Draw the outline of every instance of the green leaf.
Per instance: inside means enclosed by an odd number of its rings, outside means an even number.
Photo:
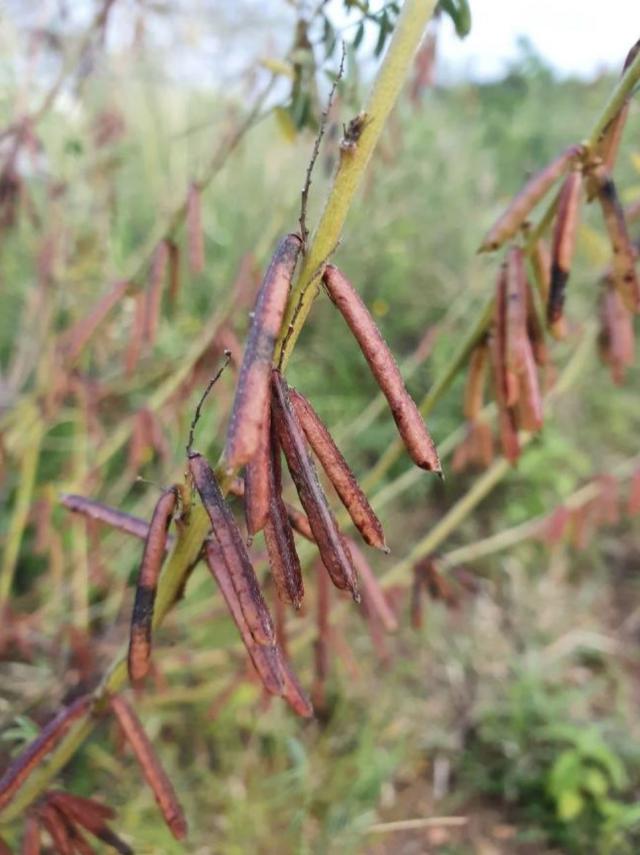
[[[464,38],[469,34],[471,27],[471,14],[469,5],[467,0],[440,0],[436,11],[442,11],[449,15],[454,25],[457,34],[460,38]]]
[[[566,790],[560,796],[557,803],[557,812],[560,819],[565,822],[569,822],[577,818],[582,811],[584,806],[584,801],[581,795],[577,792],[573,790]]]
[[[352,44],[353,48],[357,50],[360,46],[362,42],[364,36],[365,30],[365,25],[364,21],[361,21],[357,29],[355,37]]]

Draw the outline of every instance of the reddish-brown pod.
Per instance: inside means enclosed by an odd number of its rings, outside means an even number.
[[[88,695],[78,699],[64,709],[44,727],[38,735],[9,765],[0,779],[0,809],[9,803],[28,777],[64,737],[73,725],[90,713],[92,700]]]
[[[506,288],[504,296],[505,302],[505,321],[506,327],[505,354],[506,366],[508,371],[518,377],[523,370],[526,351],[530,349],[527,326],[527,314],[526,277],[524,265],[524,255],[521,247],[512,247],[507,254]]]
[[[526,319],[527,333],[531,346],[536,364],[540,366],[546,365],[549,360],[548,352],[545,337],[544,326],[542,322],[536,306],[533,290],[528,280],[526,283]]]
[[[640,467],[638,467],[632,476],[627,501],[627,512],[629,516],[634,516],[640,514]]]
[[[213,471],[204,457],[197,453],[190,453],[189,458],[189,471],[212,525],[213,536],[218,546],[236,593],[245,619],[254,640],[260,644],[273,644],[275,639],[273,626],[269,612],[263,597],[243,539],[235,520],[225,501]]]
[[[602,361],[610,367],[612,378],[616,384],[622,384],[626,370],[634,361],[635,346],[632,316],[623,303],[619,291],[615,289],[610,280],[606,280],[604,289],[600,299],[600,328],[598,344]]]
[[[320,484],[302,430],[291,409],[288,398],[288,387],[280,372],[273,369],[273,387],[272,416],[278,440],[287,461],[288,467],[307,517],[322,560],[335,586],[349,591],[357,602],[358,598],[357,578],[350,555]]]
[[[528,215],[539,201],[543,198],[557,180],[568,170],[570,166],[581,154],[583,150],[580,145],[571,145],[545,167],[530,178],[488,232],[484,238],[478,251],[483,252],[496,250],[517,232],[524,223]]]
[[[38,813],[41,823],[46,829],[54,845],[56,852],[60,855],[74,855],[74,848],[69,829],[62,814],[51,804],[46,802],[38,807]]]
[[[463,412],[466,419],[472,421],[476,419],[484,405],[484,392],[486,380],[488,357],[488,345],[485,338],[473,350],[470,357],[464,394]]]
[[[31,813],[26,818],[22,844],[21,855],[40,855],[41,851],[41,839],[38,821],[35,815]],[[8,848],[3,851],[0,845],[0,855],[4,855],[4,852],[11,852]]]
[[[384,539],[382,525],[357,481],[354,474],[332,438],[330,433],[307,399],[294,389],[289,388],[289,399],[296,417],[303,430],[307,440],[358,530],[366,543],[385,552],[389,551]]]
[[[123,732],[135,755],[144,777],[152,790],[166,823],[174,837],[179,840],[186,836],[187,828],[185,817],[172,784],[161,764],[134,710],[122,696],[114,695],[109,700],[111,708]]]
[[[269,513],[270,503],[270,488],[269,477],[270,455],[270,425],[271,421],[269,408],[260,432],[260,440],[256,453],[246,467],[244,481],[245,515],[248,533],[252,537],[265,527]]]
[[[442,470],[436,448],[418,408],[406,389],[402,376],[390,351],[376,324],[356,290],[342,272],[332,265],[327,265],[323,277],[329,295],[343,316],[358,343],[381,390],[386,397],[401,437],[412,460],[420,467],[440,474]]]
[[[177,491],[172,487],[162,494],[155,506],[145,543],[142,560],[139,571],[131,622],[130,639],[127,662],[130,680],[135,683],[140,682],[147,675],[150,665],[152,624],[157,586],[167,547],[168,529],[176,507]]]
[[[284,676],[276,646],[272,644],[263,645],[255,641],[248,626],[237,594],[219,546],[212,539],[205,544],[205,555],[208,567],[219,587],[232,618],[236,625],[256,672],[259,676],[266,690],[272,694],[280,696],[284,689]]]
[[[636,272],[635,265],[637,254],[629,235],[625,219],[624,211],[620,203],[615,184],[608,174],[601,170],[595,175],[598,183],[598,197],[613,253],[611,280],[613,285],[619,293],[624,304],[629,311],[635,313],[640,312],[640,283]]]
[[[369,611],[373,613],[388,632],[397,631],[398,625],[395,615],[377,578],[367,559],[356,543],[351,539],[347,540],[354,564],[358,572],[367,601]]]
[[[537,370],[531,347],[525,347],[523,351],[523,365],[519,376],[520,392],[517,407],[517,420],[520,427],[527,431],[536,432],[542,427],[543,422],[542,401]]]
[[[226,465],[232,471],[248,463],[257,451],[260,441],[261,431],[267,418],[270,395],[271,369],[276,340],[281,327],[292,278],[301,246],[300,237],[291,233],[281,241],[273,257],[259,290],[240,372],[230,420],[225,451]]]
[[[282,497],[282,490],[280,460],[280,449],[274,429],[272,433],[268,463],[269,492],[270,496],[269,511],[264,533],[271,572],[279,600],[292,604],[297,609],[301,607],[304,594],[304,586],[300,562],[296,551],[292,527]]]
[[[549,297],[547,305],[547,320],[550,325],[555,324],[563,315],[566,285],[568,280],[576,242],[583,176],[581,170],[575,170],[565,179],[560,193],[553,235],[551,277]]]
[[[187,198],[186,223],[188,244],[189,264],[192,273],[199,274],[205,269],[204,239],[202,223],[201,200],[200,188],[193,182],[189,187]]]
[[[549,248],[544,240],[540,238],[533,245],[530,255],[530,259],[531,267],[537,288],[543,305],[547,305],[550,287],[551,277],[551,254]]]
[[[91,499],[73,494],[63,494],[60,499],[62,505],[73,513],[77,513],[86,517],[122,531],[142,540],[146,540],[149,529],[148,523],[144,520]],[[172,541],[169,537],[167,545]]]

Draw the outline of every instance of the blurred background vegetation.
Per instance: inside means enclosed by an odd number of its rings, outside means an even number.
[[[0,507],[4,557],[17,548],[9,605],[0,628],[0,766],[10,759],[65,700],[92,685],[126,637],[140,545],[117,533],[89,528],[58,505],[60,492],[80,492],[147,518],[161,485],[181,477],[186,433],[198,393],[220,358],[219,328],[243,341],[251,300],[236,300],[239,269],[250,293],[280,234],[296,228],[300,190],[315,131],[295,118],[290,77],[277,71],[294,39],[294,11],[277,5],[192,3],[173,11],[158,3],[115,4],[106,46],[99,36],[24,144],[0,195]],[[156,642],[154,684],[135,701],[185,806],[192,831],[186,849],[171,840],[129,756],[115,752],[108,728],[100,729],[62,773],[69,791],[101,797],[119,810],[118,828],[139,852],[461,853],[636,852],[640,846],[638,684],[640,524],[627,513],[627,484],[615,498],[618,511],[588,537],[568,534],[549,545],[533,539],[465,565],[478,579],[477,591],[454,608],[429,601],[421,630],[410,628],[408,584],[391,589],[402,627],[379,649],[354,607],[339,612],[326,708],[317,720],[300,722],[278,700],[265,705],[256,684],[239,680],[244,659],[209,575],[199,567]],[[417,399],[427,392],[490,293],[500,259],[474,253],[485,230],[529,173],[588,132],[615,79],[559,80],[525,44],[520,57],[502,80],[486,84],[424,85],[416,98],[403,97],[384,135],[335,257],[369,304],[401,365],[432,328],[434,348],[407,384]],[[572,384],[514,470],[451,536],[444,549],[468,544],[555,509],[574,490],[638,453],[638,367],[616,388],[592,346]],[[183,259],[180,290],[173,304],[165,303],[156,341],[144,349],[132,373],[124,367],[134,324],[135,289],[121,300],[76,359],[62,389],[56,390],[60,333],[87,314],[116,278],[147,272],[148,244],[239,122],[275,71],[275,82],[256,122],[220,166],[201,198],[207,265],[193,276]],[[364,477],[395,436],[385,410],[361,431],[356,420],[376,395],[376,387],[346,327],[321,293],[291,363],[290,376],[334,429],[355,472]],[[5,127],[46,94],[62,59],[77,49],[89,19],[27,15],[21,3],[10,3],[2,24],[0,121]],[[370,559],[382,575],[471,487],[478,473],[452,474],[442,486],[424,474],[380,511],[393,554]],[[594,318],[599,280],[610,254],[599,219],[589,210],[581,227],[568,304],[572,335],[552,348],[554,363],[564,365]],[[356,112],[376,60],[376,22],[350,54],[312,187],[311,224],[324,198],[343,124]],[[201,450],[217,460],[235,376],[229,371],[209,401],[199,431]],[[615,175],[625,203],[640,194],[637,108],[633,106]],[[446,439],[462,422],[462,376],[428,420],[436,441]],[[305,686],[312,684],[312,644],[295,642],[313,623],[313,606],[289,619],[293,658]],[[465,823],[394,830],[392,822],[452,815]],[[321,61],[331,39],[319,21],[313,49]],[[188,382],[161,401],[157,394],[183,369]],[[410,467],[403,456],[386,475],[388,484]],[[321,70],[314,78],[322,102],[329,81]],[[10,843],[20,840],[19,826],[3,831]],[[139,427],[144,408],[154,410],[145,430]],[[7,159],[12,136],[0,140]],[[336,54],[324,65],[335,72]]]

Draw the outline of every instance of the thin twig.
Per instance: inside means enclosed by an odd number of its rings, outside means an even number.
[[[198,422],[201,416],[201,411],[205,401],[214,386],[220,378],[229,364],[231,357],[231,351],[225,349],[224,354],[224,361],[222,365],[215,375],[211,378],[202,394],[196,407],[194,413],[190,426],[188,441],[186,448],[187,456],[190,456],[192,451],[195,431]]]

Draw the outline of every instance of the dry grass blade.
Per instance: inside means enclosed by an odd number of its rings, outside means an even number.
[[[551,278],[549,297],[547,307],[547,320],[552,327],[560,321],[564,313],[565,290],[569,275],[576,242],[579,214],[580,199],[583,177],[580,171],[574,170],[565,180],[560,194],[553,236]]]
[[[297,609],[301,607],[304,594],[304,587],[300,562],[296,551],[293,532],[282,497],[282,489],[280,459],[280,448],[273,430],[270,445],[270,454],[268,462],[269,493],[270,497],[268,517],[264,532],[271,572],[279,599],[292,604]]]
[[[530,178],[485,236],[478,251],[483,252],[495,250],[516,234],[525,221],[528,215],[555,183],[569,168],[572,163],[581,155],[583,150],[580,145],[571,145],[545,167]]]
[[[151,654],[151,638],[153,615],[157,586],[167,547],[168,531],[176,506],[177,492],[173,487],[163,493],[155,506],[146,540],[138,578],[131,622],[130,639],[128,654],[128,671],[131,682],[137,683],[144,679],[149,670]]]
[[[294,389],[289,388],[289,399],[296,418],[303,430],[309,444],[319,461],[358,530],[366,543],[385,552],[389,552],[385,542],[382,525],[357,481],[354,474],[332,438],[330,433],[307,399]]]
[[[273,370],[274,396],[272,414],[278,440],[286,458],[288,467],[307,517],[322,560],[335,586],[344,590],[349,590],[356,601],[358,600],[357,579],[350,555],[320,484],[301,429],[290,407],[286,383],[278,370]]]
[[[41,732],[9,766],[0,780],[0,809],[9,803],[24,782],[29,776],[40,764],[53,748],[62,740],[73,724],[77,722],[88,714],[91,708],[91,698],[86,696],[79,699],[63,710],[43,728]]]
[[[195,485],[212,524],[213,536],[217,543],[240,603],[245,620],[255,641],[260,644],[273,644],[275,638],[272,621],[258,584],[246,547],[235,520],[225,501],[214,474],[206,460],[200,454],[192,453],[189,457],[189,469]]]
[[[114,695],[109,699],[111,707],[136,757],[145,778],[153,792],[167,825],[175,838],[179,840],[186,836],[187,826],[185,818],[173,787],[156,754],[135,712],[122,696]]]
[[[387,399],[394,419],[406,448],[412,459],[419,467],[441,474],[441,465],[435,446],[417,406],[407,391],[397,365],[375,322],[357,292],[347,278],[334,265],[327,265],[323,279],[331,298],[343,316],[359,345],[381,390]]]
[[[301,247],[300,237],[290,234],[281,241],[273,257],[259,290],[232,409],[225,452],[226,463],[229,470],[236,470],[250,461],[258,450],[262,430],[267,417],[270,395],[270,377],[275,344],[283,319],[293,274]]]

